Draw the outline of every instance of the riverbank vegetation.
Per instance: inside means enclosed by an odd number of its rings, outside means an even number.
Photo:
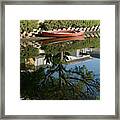
[[[99,26],[100,26],[100,20],[46,20],[42,22],[38,20],[21,20],[20,23],[20,28],[21,32],[26,31],[31,32],[34,30],[32,29],[37,29],[41,28],[41,30],[46,30],[59,29],[73,27],[71,28],[84,27],[82,28],[86,27]]]

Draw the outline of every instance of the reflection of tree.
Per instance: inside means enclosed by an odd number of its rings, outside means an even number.
[[[25,99],[54,99],[58,100],[61,99],[65,100],[84,99],[99,99],[99,90],[99,81],[96,81],[94,77],[94,75],[92,71],[88,71],[86,67],[84,66],[80,67],[80,66],[75,68],[75,69],[66,70],[66,69],[63,63],[65,63],[67,58],[66,54],[68,54],[68,53],[64,51],[63,54],[63,59],[61,59],[61,51],[60,51],[55,54],[46,53],[46,57],[45,58],[48,63],[52,62],[51,66],[45,67],[43,69],[43,67],[32,73],[29,72],[21,73],[21,97],[23,97]]]
[[[21,73],[21,97],[23,97],[25,99],[59,99],[67,100],[82,99],[99,99],[99,96],[97,96],[97,93],[99,93],[99,82],[94,79],[94,76],[92,72],[87,70],[85,66],[81,67],[77,67],[78,70],[75,69],[73,70],[66,71],[63,65],[61,64],[60,64],[54,68],[50,68],[45,72],[43,68],[41,68],[38,70],[32,73],[29,72],[25,73]],[[57,79],[53,74],[56,72],[59,74]],[[77,75],[76,77],[74,76]]]
[[[88,48],[92,47],[95,48],[99,48],[100,46],[100,38],[86,38],[85,40],[81,41],[77,40],[79,41],[76,41],[64,42],[57,44],[50,44],[44,45],[40,48],[45,50],[45,52],[49,53],[56,54],[61,51],[65,51],[66,53],[66,51],[70,52],[76,50],[77,49]]]
[[[80,97],[79,99],[96,99],[96,95],[98,91],[99,93],[99,82],[95,80],[94,75],[92,71],[88,71],[86,67],[85,66],[81,67],[76,67],[75,69],[71,70],[69,70],[67,71],[62,63],[62,60],[60,63],[60,57],[60,53],[58,53],[59,57],[56,54],[54,57],[52,57],[57,59],[59,58],[59,62],[54,65],[57,67],[52,66],[48,71],[48,74],[46,74],[46,78],[48,78],[44,80],[46,81],[47,80],[53,80],[53,78],[52,73],[53,75],[56,71],[58,73],[58,77],[57,81],[58,81],[59,90],[61,90],[62,89],[64,93],[64,88],[66,88],[66,85],[70,90],[70,94],[72,91],[72,95],[71,98],[68,99],[77,99],[76,97]],[[64,56],[66,56],[65,53]],[[50,78],[51,76],[52,78],[52,79]]]

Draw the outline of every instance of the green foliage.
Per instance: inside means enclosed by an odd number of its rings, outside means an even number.
[[[80,67],[80,66],[68,71],[65,71],[65,68],[62,66],[64,65],[59,65],[56,67],[47,69],[46,73],[45,70],[43,67],[39,68],[40,69],[32,73],[28,72],[21,73],[21,88],[20,86],[21,92],[21,98],[27,99],[31,99],[48,100],[82,100],[98,99],[99,96],[96,95],[97,91],[99,94],[99,82],[96,82],[95,78],[94,80],[94,75],[92,71],[88,71],[88,69],[84,66]],[[61,72],[61,76],[58,78],[53,77],[52,75],[54,72],[58,72],[58,74],[60,70]],[[73,77],[76,73],[78,76],[79,77]]]
[[[100,46],[100,39],[98,38],[91,38],[93,39],[87,38],[86,40],[80,41],[66,42],[56,44],[52,44],[42,45],[41,48],[42,49],[46,50],[45,51],[45,53],[50,54],[51,54],[51,53],[55,55],[63,51],[64,53],[66,51],[71,52],[77,49],[90,48],[90,47],[99,48]]]
[[[99,81],[95,80],[93,72],[88,70],[83,64],[82,68],[81,66],[77,67],[67,70],[66,69],[62,63],[63,61],[67,59],[65,56],[70,54],[68,52],[64,52],[64,60],[61,61],[61,53],[59,52],[56,54],[51,54],[53,53],[46,54],[46,56],[45,58],[47,63],[50,63],[51,61],[52,65],[51,66],[41,67],[36,71],[32,72],[21,72],[21,94],[21,98],[26,99],[30,99],[30,100],[34,99],[43,100],[92,100],[99,99],[99,94],[98,96],[100,90]],[[56,74],[57,72],[58,76],[56,77],[52,74]]]
[[[28,32],[32,32],[34,28],[35,29],[41,28],[41,30],[49,30],[63,28],[75,27],[73,28],[82,27],[90,27],[100,25],[100,20],[45,20],[44,22],[40,22],[39,24],[39,20],[21,20],[20,23],[20,31],[22,32],[26,31]]]
[[[20,75],[20,89],[21,97],[23,98],[24,96],[24,99],[37,99],[37,98],[38,94],[37,96],[38,89],[37,91],[37,86],[39,83],[39,82],[43,80],[45,75],[44,70],[45,69],[41,67],[40,69],[32,73],[30,72],[21,72]]]
[[[29,45],[26,47],[22,47],[20,50],[20,61],[21,59],[20,63],[25,63],[25,59],[32,58],[34,58],[39,55],[39,49],[37,48],[32,47],[34,46]]]
[[[90,27],[98,25],[100,25],[100,20],[45,20],[44,23],[40,23],[40,27],[44,30],[50,30],[54,29],[63,28],[76,27],[74,28],[79,27]]]
[[[67,55],[71,55],[70,54],[69,52],[63,52],[63,59],[61,59],[61,53],[59,52],[54,54],[51,53],[47,54],[46,52],[45,56],[46,64],[49,63],[50,64],[51,62],[53,66],[57,66],[58,64],[62,64],[67,63],[67,60],[69,60],[67,56]]]
[[[38,25],[39,20],[21,20],[20,23],[20,31],[22,32],[27,31],[28,32],[32,32],[34,30],[32,29],[37,29],[39,24]]]

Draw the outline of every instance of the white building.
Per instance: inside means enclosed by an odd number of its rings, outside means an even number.
[[[40,56],[42,55],[38,56],[35,58],[35,67],[37,67],[41,65],[45,65],[46,63],[45,56]]]

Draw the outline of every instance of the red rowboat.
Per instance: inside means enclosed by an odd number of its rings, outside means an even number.
[[[63,30],[59,31],[44,31],[40,34],[43,36],[48,37],[71,37],[80,36],[84,35],[84,32],[68,31]]]

